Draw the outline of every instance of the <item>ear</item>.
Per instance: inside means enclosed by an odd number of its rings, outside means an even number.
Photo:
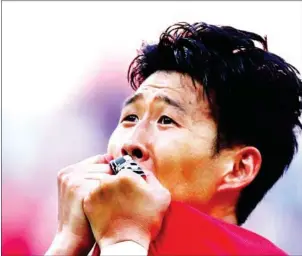
[[[255,178],[260,170],[262,159],[261,155],[258,149],[249,146],[247,147],[241,148],[235,151],[235,152],[229,160],[228,166],[228,170],[224,174],[221,183],[219,184],[218,191],[231,190],[240,190],[250,184]]]

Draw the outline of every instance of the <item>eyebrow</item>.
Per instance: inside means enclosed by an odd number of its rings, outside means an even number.
[[[180,102],[176,101],[177,100],[172,99],[166,95],[160,94],[158,95],[156,95],[154,99],[156,101],[160,101],[179,110],[180,111],[185,113],[185,109]],[[126,99],[123,105],[123,107],[125,107],[131,104],[133,104],[140,100],[144,97],[142,93],[138,93]]]
[[[141,93],[137,93],[139,94],[136,94],[127,98],[124,102],[123,104],[123,108],[131,104],[133,104],[138,101],[142,99],[143,99],[143,94]]]

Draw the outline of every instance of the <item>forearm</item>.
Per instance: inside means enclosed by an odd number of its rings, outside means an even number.
[[[148,250],[142,246],[135,242],[131,241],[123,241],[125,242],[121,242],[114,244],[108,245],[103,248],[101,248],[101,254],[102,256],[119,255],[130,255],[147,256],[148,254]]]

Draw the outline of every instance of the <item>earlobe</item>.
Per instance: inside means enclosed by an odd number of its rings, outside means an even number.
[[[221,183],[218,188],[218,191],[229,190],[240,190],[250,184],[254,180],[258,173],[260,169],[262,160],[259,150],[254,147],[249,147],[242,148],[235,153],[232,159],[229,164],[230,166],[228,171],[226,171]]]

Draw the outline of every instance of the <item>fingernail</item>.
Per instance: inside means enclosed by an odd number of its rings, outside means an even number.
[[[114,159],[112,155],[108,154],[105,154],[104,157],[105,159],[108,163]]]
[[[144,170],[144,172],[145,176],[149,176],[152,175],[152,172],[147,170]]]

